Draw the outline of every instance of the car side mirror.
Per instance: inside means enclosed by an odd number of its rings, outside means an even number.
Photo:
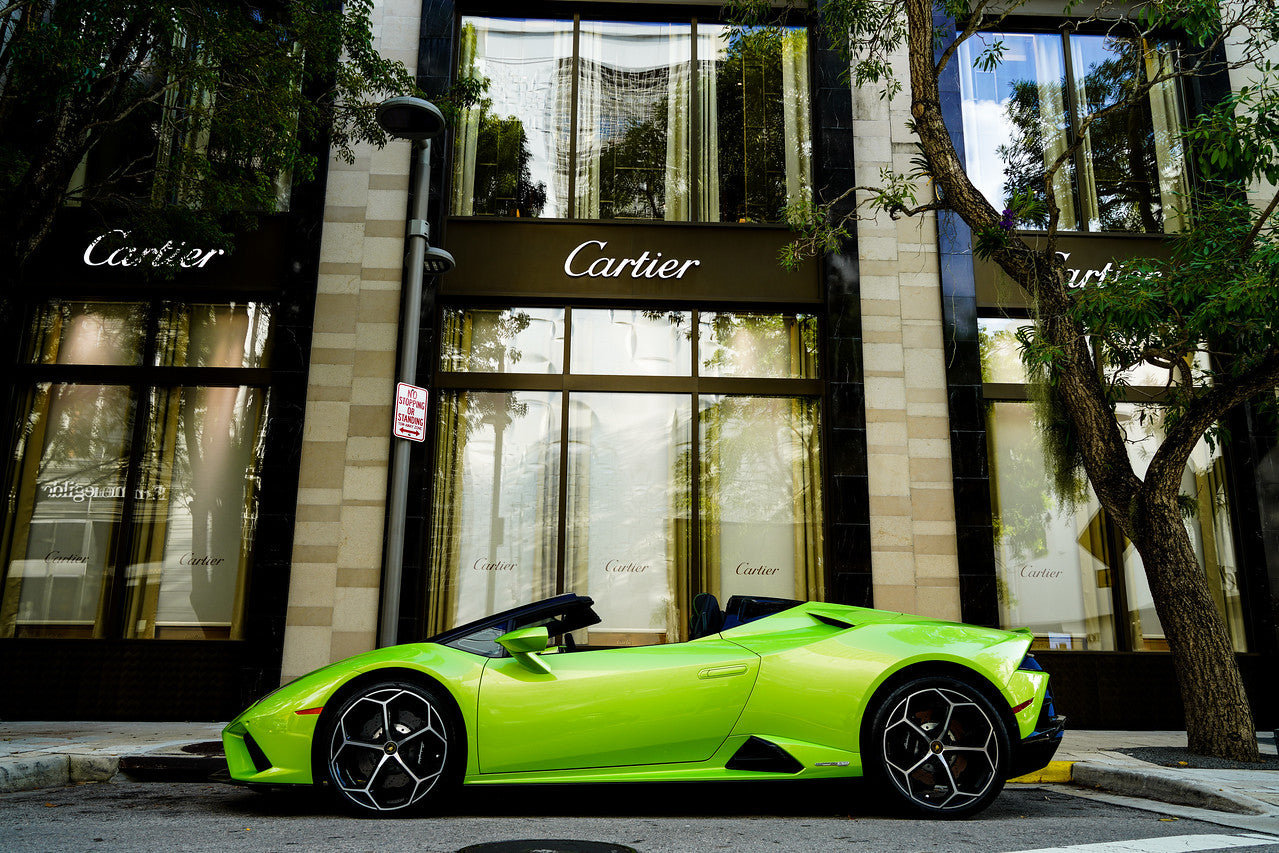
[[[550,674],[550,669],[537,654],[546,650],[549,640],[549,632],[545,626],[516,629],[501,636],[495,641],[528,669],[540,674]]]

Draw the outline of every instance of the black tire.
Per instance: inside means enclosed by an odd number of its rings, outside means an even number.
[[[326,711],[316,734],[314,754],[314,779],[325,782],[342,805],[358,813],[385,815],[415,810],[453,789],[458,771],[465,759],[465,741],[451,704],[437,687],[399,680],[364,683],[339,695]]]
[[[915,679],[899,686],[878,703],[862,737],[862,756],[867,778],[880,790],[888,792],[892,799],[912,811],[932,816],[958,818],[971,816],[986,808],[1003,789],[1010,758],[1010,742],[1004,718],[982,691],[961,679],[940,675]]]

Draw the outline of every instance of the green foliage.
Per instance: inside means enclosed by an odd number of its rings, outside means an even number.
[[[1201,174],[1207,179],[1222,182],[1244,182],[1263,179],[1272,184],[1279,184],[1279,90],[1274,83],[1275,67],[1268,64],[1259,69],[1263,74],[1259,82],[1232,92],[1196,119],[1186,134],[1188,144],[1195,157]]]
[[[11,266],[25,260],[41,241],[66,202],[90,209],[102,217],[180,238],[195,233],[226,246],[229,229],[287,204],[289,183],[313,178],[318,165],[315,142],[327,140],[338,157],[350,162],[354,143],[387,139],[375,121],[375,104],[387,96],[416,92],[412,76],[400,63],[383,59],[373,47],[369,19],[373,0],[351,0],[341,5],[311,0],[287,0],[259,5],[231,2],[173,4],[134,0],[19,0],[0,9],[0,207],[13,212],[2,247]]]
[[[1091,331],[1105,362],[1120,371],[1144,362],[1166,370],[1171,396],[1169,411],[1173,418],[1196,398],[1209,381],[1217,385],[1237,381],[1262,367],[1279,349],[1274,330],[1279,323],[1279,222],[1274,213],[1262,222],[1239,185],[1232,192],[1206,194],[1197,201],[1195,226],[1173,238],[1168,260],[1144,259],[1127,263],[1103,281],[1092,281],[1077,290],[1071,315]],[[1122,376],[1111,381],[1121,385]]]

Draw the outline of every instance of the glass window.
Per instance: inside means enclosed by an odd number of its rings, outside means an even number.
[[[725,600],[735,594],[807,599],[814,588],[820,588],[823,568],[817,401],[805,398],[705,395],[700,397],[701,461],[701,556],[702,588]]]
[[[699,370],[701,376],[809,379],[817,378],[817,318],[809,315],[721,312],[701,312],[699,326]]]
[[[449,308],[444,310],[442,352],[442,368],[448,371],[500,373],[538,373],[559,374],[563,368],[564,328],[564,309],[465,309]]]
[[[437,408],[440,427],[436,456],[435,499],[433,513],[432,565],[440,568],[433,573],[431,593],[431,622],[441,630],[552,595],[556,592],[561,450],[561,396],[551,392],[468,392],[446,393]]]
[[[23,425],[9,458],[3,551],[5,576],[0,615],[0,637],[237,639],[242,636],[245,593],[255,526],[268,397],[266,389],[247,385],[158,385],[148,365],[187,368],[198,383],[202,368],[257,367],[265,364],[270,348],[271,310],[263,304],[48,303],[36,311],[28,330],[32,369],[65,376],[54,382],[32,375],[23,410]],[[119,378],[111,384],[90,383],[75,378],[86,366]]]
[[[459,76],[482,82],[485,95],[464,113],[455,132],[453,214],[460,215],[733,222],[781,222],[786,204],[809,193],[812,151],[806,31],[799,28],[734,31],[725,26],[701,23],[570,22],[464,17]]]
[[[1030,404],[1018,402],[997,402],[988,405],[987,434],[994,522],[998,594],[1003,625],[1011,627],[1027,626],[1035,633],[1037,648],[1113,651],[1116,647],[1112,585],[1113,549],[1102,509],[1091,492],[1074,506],[1062,506],[1049,490],[1050,479]]]
[[[1063,230],[1160,233],[1180,230],[1183,220],[1179,209],[1189,190],[1179,136],[1182,106],[1174,82],[1159,83],[1131,107],[1103,112],[1129,97],[1135,88],[1165,72],[1174,60],[1170,48],[1143,40],[1097,35],[1055,34],[980,33],[960,45],[959,62],[967,170],[995,208],[1007,208],[1014,192],[1043,198],[1044,174],[1057,163],[1052,184]],[[990,71],[976,67],[981,55],[998,42],[1003,46],[1002,61]],[[1084,143],[1075,156],[1066,157],[1069,138],[1082,131]],[[1047,226],[1047,213],[1020,225],[1038,229]]]
[[[598,22],[581,23],[578,74],[576,189],[575,217],[587,219],[689,220],[688,206],[691,190],[690,129],[692,41],[690,25]]]
[[[593,596],[602,624],[589,630],[588,641],[599,645],[635,645],[679,640],[679,577],[689,558],[691,481],[688,464],[691,450],[692,399],[688,395],[604,393],[570,394],[566,550],[567,583],[570,590]]]
[[[1036,634],[1036,647],[1085,650],[1122,648],[1167,651],[1167,647],[1139,555],[1117,526],[1109,522],[1090,488],[1075,504],[1061,503],[1051,491],[1041,438],[1029,402],[987,402],[987,430],[999,602],[1005,627],[1029,626]],[[1238,651],[1247,651],[1222,451],[1200,440],[1184,472],[1181,491],[1196,508],[1184,523]],[[1142,476],[1162,437],[1158,406],[1119,403],[1116,410],[1137,475]],[[1115,624],[1115,612],[1125,612],[1123,623]]]
[[[690,376],[692,368],[690,337],[690,317],[688,312],[649,312],[632,309],[576,309],[573,313],[573,340],[571,367],[573,373],[586,375],[677,376]]]
[[[439,405],[432,524],[431,632],[438,632],[486,614],[565,590],[593,596],[603,622],[581,633],[580,642],[613,647],[675,641],[686,635],[687,603],[699,591],[820,599],[824,586],[820,468],[820,388],[814,384],[816,321],[806,315],[577,308],[555,309],[561,331],[567,325],[567,369],[561,374],[521,375],[521,387],[544,385],[539,391],[491,391],[468,388],[476,362],[460,359],[446,343],[437,380],[446,390]],[[515,328],[509,320],[532,312],[521,308],[479,310],[447,309],[445,341],[456,340],[462,317],[500,318],[484,328]],[[502,373],[502,359],[488,358],[486,373]],[[717,384],[713,390],[701,387],[702,377]]]
[[[1183,474],[1180,494],[1190,499],[1195,511],[1183,518],[1199,563],[1207,574],[1214,599],[1231,635],[1236,651],[1247,651],[1228,498],[1225,482],[1225,463],[1220,446],[1211,446],[1202,438],[1192,453]],[[1168,647],[1147,582],[1143,563],[1134,546],[1124,539],[1123,563],[1128,600],[1128,624],[1133,649],[1167,651]],[[1128,443],[1129,456],[1138,476],[1142,476],[1163,438],[1161,412],[1157,407],[1119,404],[1117,413]]]
[[[479,103],[465,111],[453,131],[455,141],[453,214],[540,217],[570,217],[568,179],[570,158],[568,111],[571,101],[573,22],[564,21],[464,18],[460,43],[459,78],[482,80],[487,86]]]

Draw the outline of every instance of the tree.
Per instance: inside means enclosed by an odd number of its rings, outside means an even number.
[[[164,237],[194,237],[228,246],[230,230],[276,210],[287,196],[287,182],[312,179],[319,163],[314,144],[327,140],[349,162],[353,143],[387,141],[374,118],[375,103],[387,95],[415,93],[413,78],[401,63],[385,60],[373,49],[369,16],[373,0],[348,0],[344,3],[286,0],[157,3],[149,0],[0,0],[0,206],[7,218],[0,239],[0,268],[5,269],[3,300],[21,268],[47,236],[68,204]]]
[[[1240,760],[1258,760],[1255,728],[1231,643],[1184,525],[1178,490],[1189,455],[1203,436],[1220,439],[1220,426],[1230,410],[1279,386],[1279,217],[1279,196],[1250,205],[1248,190],[1279,183],[1279,94],[1267,55],[1279,34],[1279,15],[1270,0],[1184,0],[1132,7],[1106,4],[1085,20],[1127,45],[1111,66],[1095,68],[1097,97],[1080,104],[1080,124],[1067,128],[1057,155],[1045,157],[1044,128],[1022,120],[1023,154],[1003,211],[997,210],[974,184],[944,122],[940,81],[964,42],[999,31],[1019,0],[825,0],[819,11],[832,42],[847,49],[854,85],[883,84],[886,97],[907,94],[919,150],[913,174],[883,173],[883,186],[849,188],[861,204],[902,217],[933,211],[961,218],[974,235],[975,251],[992,259],[1025,293],[1035,318],[1021,354],[1049,403],[1039,410],[1060,487],[1067,490],[1077,471],[1086,474],[1101,504],[1142,556],[1150,588],[1177,670],[1191,751]],[[1207,107],[1183,136],[1198,168],[1197,181],[1175,204],[1189,214],[1188,224],[1171,239],[1171,258],[1128,260],[1116,273],[1072,287],[1056,244],[1067,200],[1057,194],[1088,144],[1116,144],[1134,159],[1129,171],[1152,171],[1139,138],[1118,144],[1136,126],[1126,118],[1167,81],[1193,83],[1246,66],[1258,81]],[[1141,363],[1166,371],[1168,393],[1162,412],[1165,436],[1142,477],[1131,463],[1115,409],[1123,369]],[[792,223],[801,233],[790,257],[822,251],[838,242],[858,213],[843,213],[831,204],[793,207]],[[1184,47],[1178,63],[1152,63],[1138,46],[1174,37]],[[1115,208],[1116,222],[1130,221],[1140,196],[1129,189],[1098,200]],[[974,63],[985,70],[996,68],[1004,58],[1001,40],[988,36]],[[768,14],[767,3],[740,0],[730,6],[747,23]],[[1028,84],[1012,100],[1011,110],[1030,113]],[[910,80],[894,77],[894,57],[904,53]],[[1043,230],[1029,240],[1018,223],[1031,223]],[[920,199],[926,181],[933,197]],[[1228,40],[1235,60],[1224,60]]]

